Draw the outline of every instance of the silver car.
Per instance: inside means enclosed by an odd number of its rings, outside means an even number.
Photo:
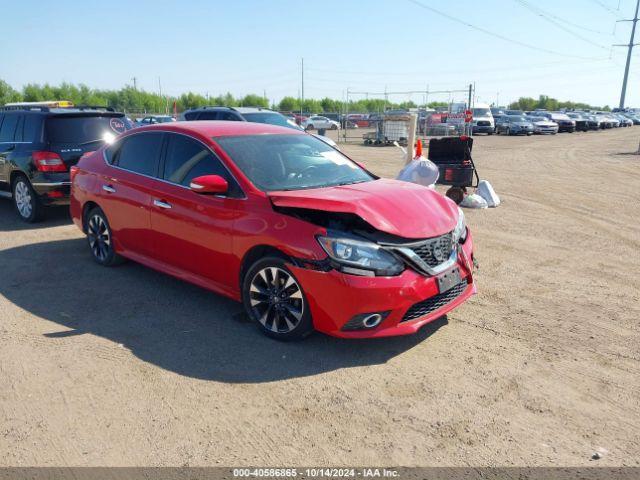
[[[549,134],[554,135],[558,133],[559,127],[557,123],[545,117],[527,116],[526,119],[533,124],[534,130],[534,134]]]

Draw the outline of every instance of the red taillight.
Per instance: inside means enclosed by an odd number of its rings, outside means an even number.
[[[35,164],[38,171],[43,172],[66,172],[67,168],[62,159],[58,153],[46,151],[35,151],[32,155]]]
[[[79,170],[80,169],[76,166],[72,166],[70,169],[70,180],[72,184],[73,182],[75,177]]]
[[[46,194],[49,198],[61,198],[65,196],[64,192],[55,190],[57,191],[51,191]]]

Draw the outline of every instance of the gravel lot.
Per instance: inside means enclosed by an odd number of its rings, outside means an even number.
[[[16,466],[125,465],[256,465],[260,466],[397,465],[525,465],[529,466],[640,465],[640,168],[640,157],[630,155],[638,146],[640,127],[601,132],[526,138],[476,137],[475,160],[482,176],[491,181],[505,203],[497,209],[466,212],[477,247],[479,296],[414,336],[370,341],[343,341],[316,334],[300,344],[281,344],[262,336],[242,315],[240,305],[133,263],[107,270],[91,262],[84,240],[63,209],[35,228],[19,222],[7,201],[0,201],[0,464]],[[394,176],[402,163],[397,148],[348,145],[345,150],[383,176]],[[594,451],[603,456],[596,462],[589,460]]]

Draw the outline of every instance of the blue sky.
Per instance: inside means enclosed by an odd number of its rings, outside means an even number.
[[[50,1],[0,0],[4,29],[0,46],[0,77],[15,87],[31,82],[56,84],[65,81],[103,88],[117,88],[137,78],[139,88],[157,91],[160,76],[164,93],[174,94],[190,91],[214,95],[229,91],[236,95],[265,92],[272,102],[286,95],[298,96],[300,88],[300,58],[305,57],[305,97],[344,97],[346,90],[364,92],[401,92],[421,90],[457,90],[474,81],[480,102],[504,104],[520,96],[550,95],[557,98],[617,106],[627,49],[609,47],[614,43],[628,43],[630,23],[616,23],[616,19],[633,17],[635,0],[446,0],[322,0],[310,2],[301,0],[170,1],[160,0],[113,1],[67,0]],[[640,46],[633,57],[626,105],[640,107]],[[425,5],[507,39],[498,38],[430,11]],[[423,101],[423,94],[397,94],[390,99]],[[448,100],[448,94],[431,94],[430,100]],[[527,4],[542,11],[544,18],[527,8]]]

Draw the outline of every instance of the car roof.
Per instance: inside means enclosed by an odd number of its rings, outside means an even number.
[[[247,122],[206,120],[204,121],[182,121],[146,126],[130,131],[137,132],[161,130],[185,134],[194,133],[209,138],[227,136],[260,135],[269,134],[298,134],[305,135],[304,131],[268,124]]]
[[[279,113],[274,111],[267,108],[255,107],[234,107],[234,110],[240,113],[255,113],[262,112]]]

